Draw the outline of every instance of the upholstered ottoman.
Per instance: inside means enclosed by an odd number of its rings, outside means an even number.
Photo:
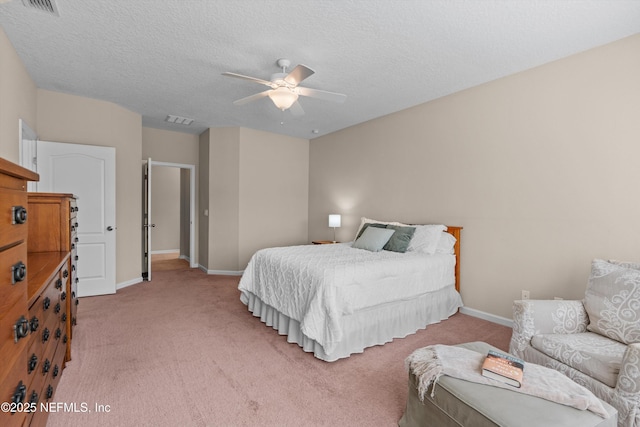
[[[410,371],[409,377],[407,405],[404,414],[398,423],[399,427],[441,427],[458,426],[477,427],[493,426],[516,427],[548,426],[561,427],[617,427],[617,411],[609,404],[602,402],[605,408],[612,416],[606,420],[589,411],[583,411],[546,400],[509,390],[466,381],[443,375],[438,381],[434,398],[427,393],[422,403],[419,397],[416,377]],[[477,342],[459,345],[462,347],[485,354],[491,348],[496,349],[486,343]]]

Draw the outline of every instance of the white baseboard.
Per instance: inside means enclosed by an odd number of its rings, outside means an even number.
[[[474,309],[466,307],[462,307],[460,310],[461,313],[464,314],[485,320],[505,326],[512,328],[513,326],[513,320]]]
[[[241,276],[244,272],[244,270],[237,271],[227,270],[209,270],[203,266],[199,264],[199,268],[206,273],[210,275],[222,275]]]
[[[116,284],[116,290],[118,290],[135,284],[143,282],[143,278],[141,277],[138,278]]]

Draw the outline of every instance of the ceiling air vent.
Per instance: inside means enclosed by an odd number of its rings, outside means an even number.
[[[59,16],[58,8],[54,0],[21,0],[25,7],[32,8],[58,16]]]
[[[190,125],[193,123],[194,119],[183,117],[172,115],[168,115],[165,119],[166,122],[172,123],[186,125]]]

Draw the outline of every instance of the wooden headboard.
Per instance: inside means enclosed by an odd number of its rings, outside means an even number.
[[[454,246],[454,252],[456,260],[455,271],[455,287],[456,291],[460,292],[460,241],[461,231],[464,227],[456,226],[448,226],[447,232],[452,235],[456,238],[456,242]]]

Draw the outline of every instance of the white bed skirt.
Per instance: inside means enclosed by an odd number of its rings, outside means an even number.
[[[288,343],[296,343],[307,352],[313,352],[316,358],[329,362],[348,357],[354,353],[362,353],[365,348],[390,342],[395,338],[402,338],[414,333],[430,324],[438,323],[456,313],[463,304],[459,294],[452,285],[437,291],[428,293],[414,299],[384,304],[344,316],[341,320],[344,337],[331,354],[326,354],[322,346],[302,333],[299,322],[279,312],[271,306],[264,303],[252,293],[241,294],[241,301],[246,304],[250,312],[268,326],[272,327],[282,335],[286,335]]]

